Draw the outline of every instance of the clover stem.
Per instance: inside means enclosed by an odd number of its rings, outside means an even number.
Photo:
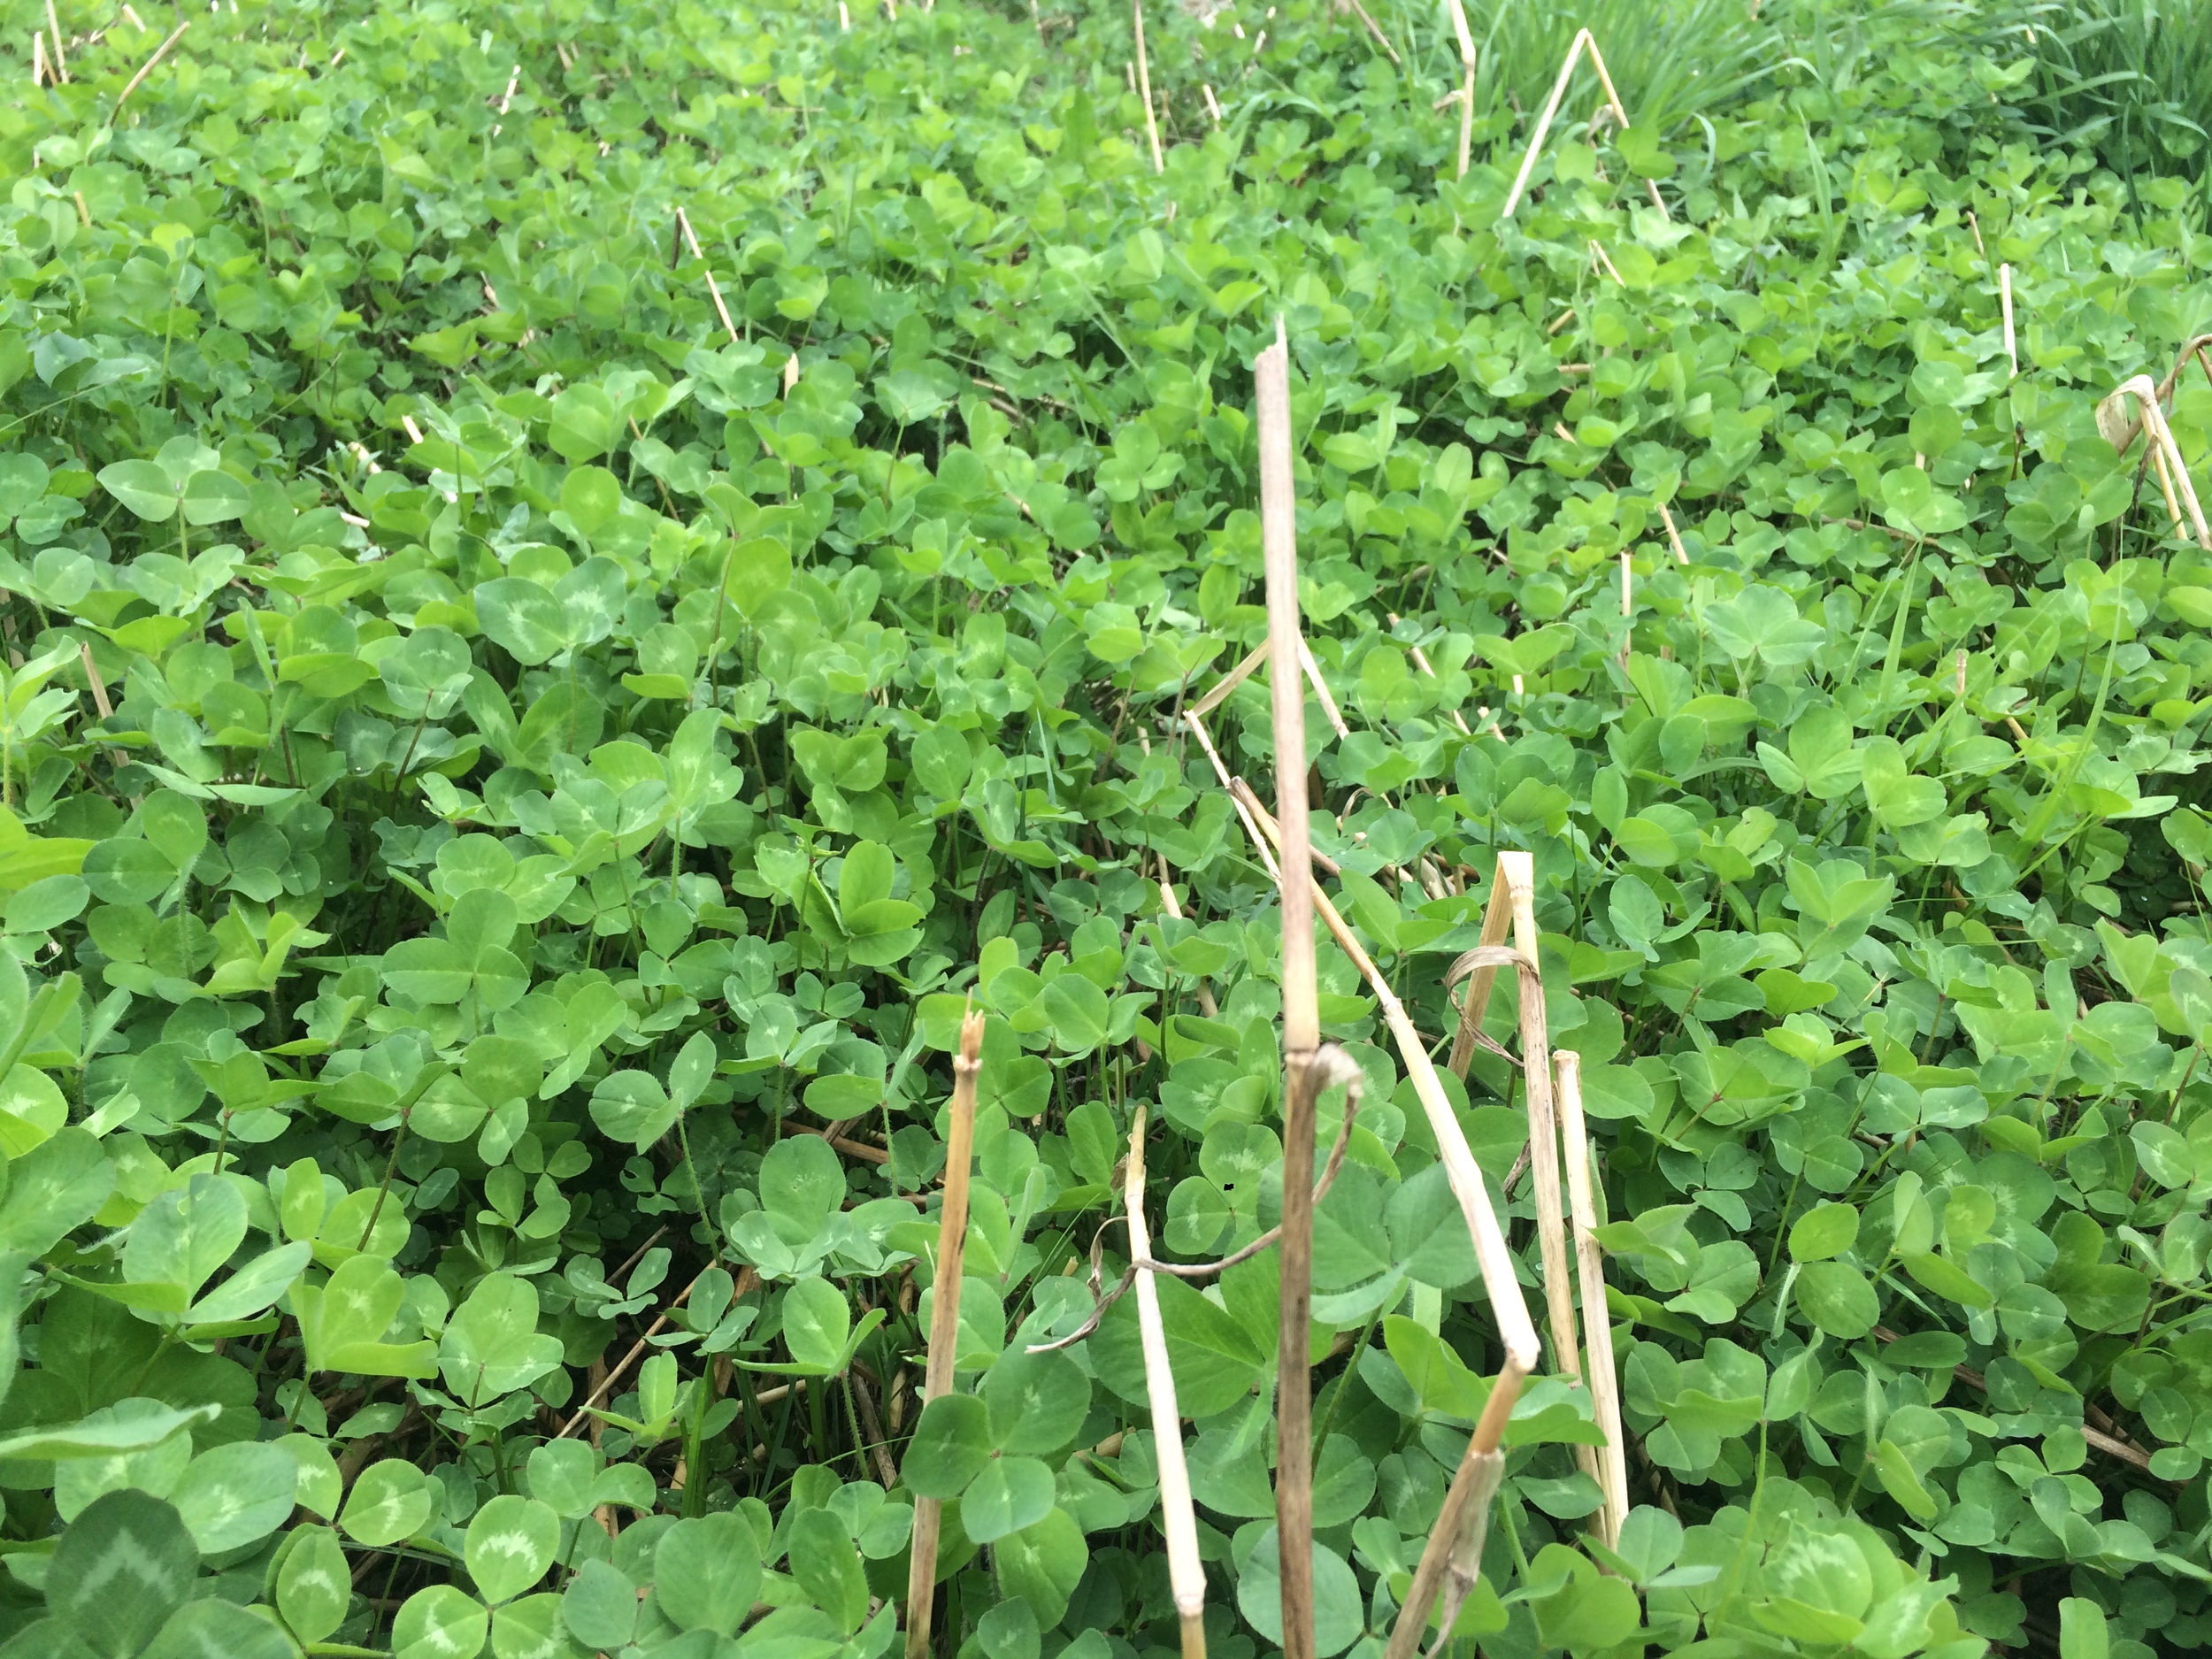
[[[1313,1462],[1317,1469],[1352,1378],[1382,1316],[1385,1304],[1379,1304],[1348,1351],[1345,1368],[1337,1379],[1337,1386],[1314,1438]]]

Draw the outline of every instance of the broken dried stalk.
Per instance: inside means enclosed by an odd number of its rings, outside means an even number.
[[[1463,70],[1463,84],[1459,93],[1460,125],[1455,178],[1463,180],[1471,165],[1472,114],[1477,56],[1461,0],[1449,0],[1449,10]]]
[[[1598,1478],[1603,1499],[1601,1518],[1602,1537],[1609,1548],[1617,1548],[1628,1506],[1620,1401],[1601,1250],[1594,1233],[1599,1223],[1579,1079],[1580,1055],[1563,1048],[1555,1056],[1557,1103],[1564,1142],[1568,1193],[1573,1214],[1578,1282],[1587,1353],[1587,1369],[1596,1419],[1606,1443],[1597,1449]]]
[[[1202,1618],[1205,1586],[1175,1388],[1154,1273],[1139,1266],[1134,1286],[1150,1407],[1171,1593],[1180,1623],[1184,1659],[1206,1659]],[[1125,1199],[1133,1260],[1141,1263],[1149,1258],[1152,1251],[1143,1210],[1145,1184],[1143,1144],[1147,1111],[1141,1104],[1134,1114],[1125,1173]]]
[[[1624,129],[1632,125],[1590,30],[1585,27],[1577,33],[1535,127],[1521,166],[1502,212],[1503,219],[1512,217],[1534,167],[1543,142],[1564,95],[1573,70],[1581,54],[1586,50],[1611,110],[1619,126]],[[1646,180],[1647,196],[1664,219],[1671,217],[1655,181]]]
[[[114,109],[108,117],[108,123],[111,127],[125,104],[189,27],[192,19],[188,17],[178,24],[131,79],[119,96]]]
[[[1387,37],[1367,12],[1360,0],[1346,0],[1351,9],[1357,16],[1370,35],[1395,65],[1402,67],[1402,61]]]
[[[2177,504],[2173,502],[2171,489],[2177,489],[2200,546],[2212,552],[2212,527],[2208,526],[2186,465],[2160,405],[2158,388],[2147,375],[2136,375],[2124,381],[2096,406],[2098,428],[2119,454],[2124,454],[2139,433],[2147,434],[2155,463],[2162,468],[2162,486],[2170,483],[2169,503],[2174,513],[2177,534],[2184,533]],[[2138,411],[2131,417],[2127,413],[2124,400],[2134,399]]]
[[[970,1010],[963,1020],[949,1115],[947,1157],[923,1402],[948,1393],[952,1386],[962,1286],[977,1084],[984,1024],[982,1014]],[[906,1659],[926,1659],[932,1623],[942,1501],[916,1498],[908,1592]]]
[[[1481,1030],[1498,966],[1517,968],[1523,1071],[1530,1130],[1529,1152],[1548,1312],[1556,1365],[1571,1380],[1580,1380],[1580,1364],[1561,1190],[1557,1127],[1552,1101],[1550,1061],[1532,900],[1532,860],[1526,852],[1500,852],[1482,936],[1504,938],[1500,910],[1509,923],[1514,942],[1481,944],[1455,961],[1445,975],[1448,987],[1463,976],[1469,980],[1454,1056]],[[1578,1447],[1577,1460],[1594,1477],[1597,1469],[1587,1448]]]
[[[741,335],[733,322],[723,296],[684,209],[680,204],[676,209],[676,218],[685,242],[692,256],[702,262],[703,273],[718,314],[732,343],[737,342]]]
[[[1376,964],[1324,892],[1311,895],[1315,911],[1367,982],[1398,1047],[1402,1061],[1435,1137],[1449,1185],[1469,1227],[1482,1278],[1509,1354],[1523,1378],[1534,1368],[1538,1355],[1537,1340],[1509,1253],[1471,1151],[1428,1056],[1428,1046]],[[1202,742],[1272,874],[1269,848],[1281,846],[1282,830],[1256,799],[1223,768],[1210,742]]]
[[[1158,884],[1164,909],[1169,916],[1176,919],[1183,919],[1183,913],[1170,880],[1164,855],[1161,855],[1159,861],[1161,873]],[[1194,988],[1195,997],[1204,1016],[1210,1019],[1217,1018],[1218,1009],[1212,992],[1203,978],[1196,978]]]

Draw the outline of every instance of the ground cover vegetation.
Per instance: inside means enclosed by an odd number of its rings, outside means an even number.
[[[1395,0],[1148,15],[1157,171],[1122,9],[438,4],[141,5],[13,5],[0,231],[0,1652],[18,1655],[606,1655],[877,1659],[897,1644],[916,1497],[942,1501],[937,1643],[981,1659],[1127,1659],[1177,1642],[1133,1297],[1073,1341],[1126,1263],[1120,1158],[1140,1106],[1156,1251],[1189,1261],[1253,1240],[1281,1209],[1275,889],[1182,714],[1264,635],[1250,363],[1281,323],[1290,348],[1305,627],[1342,727],[1310,701],[1313,837],[1329,891],[1424,1033],[1450,1041],[1446,964],[1474,941],[1500,849],[1532,855],[1549,1033],[1583,1064],[1635,1505],[1611,1548],[1594,1540],[1588,1394],[1540,1376],[1508,1425],[1509,1468],[1456,1652],[2149,1655],[2211,1640],[2212,1078],[2203,760],[2212,572],[2167,467],[2097,405],[2212,326],[2200,6],[2086,12],[1791,1],[1472,11],[1479,53],[1464,177],[1449,15]],[[1314,1240],[1316,1650],[1380,1653],[1501,1353],[1433,1140],[1352,961],[1322,939],[1320,1018],[1366,1079]],[[1197,1495],[1211,1651],[1246,1659],[1282,1643],[1271,1488],[1278,1258],[1263,1250],[1211,1281],[1157,1280]],[[953,1048],[964,1007],[986,1015],[952,1396],[920,1409]],[[1486,1048],[1448,1087],[1535,1286],[1518,1078]],[[1605,124],[1583,70],[1509,219],[1509,185],[1574,27],[1591,24],[1635,126]],[[1225,767],[1267,789],[1274,748],[1263,673],[1207,717]],[[2164,399],[2183,468],[2207,491],[2212,379],[2185,365]]]

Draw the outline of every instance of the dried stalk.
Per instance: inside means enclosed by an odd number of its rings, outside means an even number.
[[[1609,106],[1619,126],[1624,129],[1632,125],[1590,30],[1586,27],[1577,33],[1532,134],[1524,159],[1501,216],[1511,219],[1540,152],[1542,142],[1563,99],[1573,70],[1582,52],[1587,50]],[[1647,195],[1663,219],[1671,217],[1655,181],[1646,180]]]
[[[1631,653],[1631,637],[1633,623],[1632,562],[1631,553],[1624,549],[1620,556],[1621,596],[1621,613],[1624,623],[1624,636],[1619,654],[1620,665],[1625,674]]]
[[[53,72],[61,84],[67,84],[71,79],[65,61],[63,37],[58,23],[55,0],[45,0],[45,10],[51,37],[51,64]]]
[[[1287,349],[1279,317],[1277,342],[1261,353],[1255,365],[1261,499],[1278,810],[1284,828],[1281,852],[1283,1041],[1285,1052],[1283,1185],[1279,1310],[1277,1505],[1284,1659],[1315,1659],[1310,1434],[1310,1331],[1313,1164],[1315,1154],[1314,1091],[1308,1075],[1319,1039],[1312,872],[1308,840],[1304,707],[1298,599]]]
[[[977,1083],[984,1025],[982,1014],[971,1010],[963,1020],[949,1115],[948,1146],[923,1403],[949,1392],[953,1383],[967,1221]],[[906,1659],[926,1659],[932,1624],[942,1501],[916,1498],[907,1606]]]
[[[1271,645],[1264,641],[1250,652],[1190,707],[1189,712],[1201,716],[1212,712],[1267,660]],[[1350,733],[1339,707],[1322,676],[1317,662],[1302,635],[1298,641],[1299,664],[1339,738],[1348,738]]]
[[[1180,1622],[1184,1659],[1206,1659],[1202,1620],[1205,1585],[1175,1388],[1154,1274],[1139,1267],[1134,1282],[1151,1414],[1171,1594]],[[1141,1104],[1135,1111],[1125,1167],[1125,1196],[1133,1259],[1141,1262],[1152,1254],[1143,1210],[1145,1181],[1143,1146],[1147,1111]]]
[[[1665,502],[1662,501],[1656,503],[1671,548],[1679,565],[1687,565],[1689,562],[1685,546]]]
[[[1202,83],[1202,93],[1212,122],[1217,127],[1223,124],[1224,118],[1221,108],[1210,83]]]
[[[1409,655],[1417,671],[1432,680],[1440,678],[1420,646],[1409,647]],[[1448,716],[1462,733],[1471,735],[1465,720],[1457,710],[1448,710]],[[1394,629],[1400,619],[1393,613],[1387,617],[1388,625]]]
[[[1580,1055],[1564,1048],[1555,1055],[1556,1095],[1565,1148],[1567,1187],[1573,1214],[1578,1282],[1587,1353],[1587,1369],[1597,1424],[1606,1440],[1597,1450],[1598,1479],[1603,1496],[1601,1525],[1607,1547],[1617,1547],[1628,1505],[1620,1401],[1601,1250],[1594,1233],[1599,1224],[1579,1079]]]
[[[1205,730],[1202,719],[1194,714],[1186,716],[1186,724],[1198,741],[1230,798],[1271,880],[1280,885],[1280,872],[1271,849],[1271,834],[1263,834],[1259,818],[1255,815],[1251,803],[1240,795]]]
[[[1308,682],[1312,687],[1329,723],[1340,739],[1348,739],[1350,733],[1340,709],[1322,676],[1317,662],[1301,633],[1297,641],[1300,663]]]
[[[1460,92],[1460,127],[1455,177],[1463,180],[1471,165],[1472,114],[1477,56],[1461,0],[1449,0],[1449,10],[1463,70],[1463,83]]]
[[[1159,859],[1161,873],[1158,885],[1164,909],[1170,917],[1179,920],[1183,918],[1183,913],[1170,881],[1164,854]],[[1210,1019],[1218,1018],[1218,1008],[1210,988],[1202,977],[1195,980],[1195,996],[1203,1015]]]
[[[1428,1047],[1381,972],[1325,894],[1312,894],[1315,911],[1367,982],[1398,1047],[1402,1061],[1435,1137],[1449,1185],[1471,1233],[1481,1274],[1509,1356],[1524,1378],[1536,1364],[1539,1347],[1510,1255],[1463,1132],[1428,1057]],[[1279,845],[1283,831],[1248,792],[1241,795],[1197,720],[1189,722],[1243,821],[1271,877],[1280,881],[1270,848]]]
[[[1520,1033],[1530,1133],[1530,1156],[1548,1313],[1556,1363],[1566,1376],[1578,1380],[1579,1364],[1561,1194],[1556,1127],[1551,1098],[1549,1054],[1532,900],[1532,861],[1527,852],[1500,852],[1482,936],[1504,935],[1500,911],[1509,920],[1514,944],[1486,943],[1458,958],[1446,974],[1448,987],[1463,976],[1469,980],[1453,1056],[1456,1060],[1471,1029],[1480,1031],[1498,966],[1511,965],[1517,969]]]
[[[1132,0],[1138,88],[1144,105],[1147,130],[1156,176],[1164,172],[1164,156],[1152,101],[1141,0]]]
[[[2010,267],[2007,264],[2000,266],[2000,292],[2002,318],[2004,343],[2010,368],[2010,377],[2016,379],[2020,372],[2016,347],[2015,319]]]
[[[667,1326],[676,1310],[683,1307],[706,1270],[703,1271],[673,1298],[672,1302],[611,1370],[608,1371],[556,1434],[555,1440],[569,1438],[583,1425],[586,1417],[645,1351],[653,1338]],[[749,1293],[758,1283],[751,1267],[742,1267],[733,1289],[733,1301]]]
[[[119,96],[114,109],[108,117],[108,124],[111,126],[123,105],[190,26],[191,20],[188,17],[178,24],[131,79]]]
[[[1314,908],[1338,943],[1362,972],[1384,1014],[1438,1146],[1449,1185],[1471,1233],[1479,1269],[1506,1348],[1504,1363],[1419,1565],[1390,1649],[1394,1655],[1412,1653],[1438,1587],[1455,1562],[1464,1563],[1469,1528],[1482,1526],[1503,1464],[1497,1448],[1505,1423],[1538,1356],[1538,1340],[1517,1280],[1515,1263],[1463,1130],[1428,1057],[1427,1047],[1378,967],[1325,894],[1313,894]],[[1196,721],[1191,724],[1265,859],[1268,848],[1253,825],[1263,826],[1268,839],[1279,846],[1283,833],[1265,813],[1237,800],[1237,790]],[[1475,1558],[1479,1556],[1480,1534],[1472,1540]]]
[[[1248,654],[1203,695],[1189,706],[1189,712],[1200,716],[1210,713],[1222,703],[1266,660],[1268,646],[1263,642]]]
[[[1499,1377],[1489,1395],[1417,1568],[1386,1652],[1386,1659],[1411,1659],[1428,1623],[1430,1609],[1441,1587],[1447,1594],[1436,1654],[1443,1651],[1459,1609],[1478,1576],[1490,1502],[1502,1481],[1504,1461],[1500,1447],[1502,1432],[1532,1363],[1532,1340],[1528,1356],[1516,1355],[1510,1345]]]
[[[2139,433],[2147,434],[2154,458],[2162,465],[2162,485],[2169,482],[2164,474],[2170,471],[2171,486],[2177,488],[2201,548],[2212,551],[2212,527],[2208,526],[2186,465],[2160,405],[2158,388],[2147,375],[2136,375],[2123,383],[2097,405],[2096,418],[2099,429],[2118,453],[2124,454]],[[2177,534],[2182,534],[2181,516],[2170,494],[2170,507],[2173,507]],[[2127,415],[2124,400],[2132,397],[2139,410],[2132,417]]]
[[[2212,356],[2207,355],[2207,346],[2212,346],[2212,334],[2200,334],[2185,342],[2177,355],[2173,369],[2157,388],[2159,401],[2162,407],[2170,407],[2174,391],[2189,361],[2193,357],[2203,370],[2208,382],[2212,382]]]
[[[1387,37],[1367,12],[1360,0],[1346,0],[1348,4],[1359,19],[1370,35],[1396,66],[1402,67],[1402,61]]]
[[[680,205],[675,210],[677,220],[686,245],[694,257],[701,260],[703,274],[716,310],[732,343],[739,342],[740,334],[733,324],[721,292],[683,207]]]

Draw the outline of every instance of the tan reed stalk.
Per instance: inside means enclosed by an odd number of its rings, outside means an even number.
[[[2016,379],[2020,372],[2016,347],[2015,312],[2009,264],[2001,265],[1999,273],[2004,342],[2010,368],[2010,377]]]
[[[1538,1358],[1538,1344],[1510,1253],[1470,1147],[1432,1064],[1425,1042],[1379,970],[1325,894],[1312,895],[1316,910],[1336,941],[1363,974],[1380,1006],[1433,1133],[1449,1184],[1471,1232],[1483,1282],[1499,1325],[1506,1359],[1423,1556],[1390,1645],[1393,1655],[1414,1652],[1436,1594],[1449,1575],[1458,1598],[1473,1581],[1469,1559],[1479,1562],[1487,1507],[1503,1471],[1498,1444],[1513,1404]],[[1269,840],[1279,847],[1283,833],[1241,780],[1230,778],[1210,743],[1201,738],[1203,746],[1248,826],[1263,826]]]
[[[2173,511],[2177,534],[2185,535],[2179,507],[2184,504],[2200,546],[2212,551],[2212,534],[2183,457],[2167,423],[2159,401],[2159,388],[2148,375],[2138,374],[2124,381],[2098,404],[2095,412],[2098,427],[2117,453],[2124,454],[2139,433],[2146,434],[2163,487],[2168,487],[2170,511]],[[2138,411],[2131,417],[2127,411],[2125,399],[2134,399]],[[2178,489],[2180,503],[2173,502],[2172,491]]]
[[[963,1020],[949,1115],[948,1146],[923,1402],[949,1392],[953,1382],[967,1221],[977,1083],[984,1017],[972,1009]],[[924,1659],[929,1648],[942,1501],[916,1498],[908,1590],[906,1659]]]
[[[1349,731],[1339,707],[1322,676],[1317,659],[1302,633],[1297,641],[1300,663],[1309,683],[1312,687],[1329,723],[1340,740],[1349,738]]]
[[[1171,1594],[1179,1614],[1184,1659],[1205,1659],[1206,1647],[1202,1620],[1205,1586],[1174,1382],[1154,1272],[1141,1266],[1135,1270],[1134,1286],[1152,1423]],[[1144,1211],[1145,1168],[1143,1149],[1147,1110],[1141,1104],[1134,1114],[1125,1173],[1125,1198],[1133,1261],[1141,1263],[1152,1257]]]
[[[1138,89],[1143,102],[1148,137],[1156,175],[1164,172],[1164,156],[1152,98],[1141,0],[1133,0],[1133,16]]]
[[[1451,1627],[1479,1576],[1490,1503],[1502,1482],[1505,1461],[1500,1445],[1502,1431],[1525,1377],[1509,1358],[1480,1417],[1419,1562],[1386,1651],[1386,1659],[1413,1659],[1427,1625],[1431,1608],[1443,1591],[1440,1635],[1432,1653],[1440,1655],[1448,1644]]]
[[[1449,11],[1463,69],[1463,83],[1460,92],[1460,127],[1455,177],[1463,180],[1471,165],[1471,146],[1472,105],[1478,58],[1461,0],[1449,0]]]
[[[1608,1548],[1617,1548],[1628,1505],[1620,1400],[1601,1249],[1594,1234],[1599,1223],[1579,1078],[1580,1055],[1563,1048],[1555,1056],[1557,1102],[1564,1143],[1567,1187],[1573,1215],[1578,1286],[1581,1302],[1588,1375],[1596,1420],[1606,1442],[1598,1450],[1598,1478],[1602,1494],[1601,1532]]]
[[[1277,800],[1283,836],[1281,853],[1283,1038],[1286,1071],[1283,1098],[1283,1194],[1279,1307],[1277,1505],[1284,1659],[1315,1659],[1310,1434],[1310,1329],[1313,1165],[1315,1157],[1314,1092],[1308,1076],[1319,1039],[1312,872],[1309,845],[1302,643],[1300,636],[1287,348],[1279,317],[1277,342],[1261,352],[1255,365],[1261,502]]]
[[[1454,1069],[1463,1077],[1482,1025],[1495,979],[1497,949],[1509,925],[1515,959],[1525,967],[1517,987],[1524,1085],[1530,1132],[1528,1156],[1535,1203],[1548,1321],[1557,1368],[1571,1380],[1580,1380],[1580,1363],[1561,1189],[1557,1126],[1552,1101],[1550,1056],[1540,981],[1539,937],[1533,917],[1532,860],[1527,852],[1501,851],[1484,923],[1481,947],[1460,960],[1471,966],[1453,1051]],[[1596,1463],[1588,1448],[1576,1448],[1577,1461],[1595,1477]]]
[[[1159,856],[1160,877],[1158,886],[1164,909],[1170,917],[1180,920],[1184,915],[1171,882],[1164,854]],[[1195,980],[1194,995],[1202,1011],[1210,1019],[1218,1017],[1218,1006],[1210,987],[1202,977]]]
[[[1325,893],[1316,890],[1311,896],[1316,913],[1365,979],[1384,1016],[1438,1144],[1448,1182],[1468,1225],[1483,1279],[1509,1356],[1517,1367],[1515,1387],[1534,1368],[1538,1355],[1537,1340],[1510,1254],[1466,1138],[1428,1056],[1427,1046],[1384,975]],[[1272,876],[1280,881],[1268,849],[1280,846],[1284,833],[1246,784],[1225,772],[1210,742],[1202,742]]]
[[[693,257],[702,262],[703,275],[718,315],[733,344],[741,338],[733,324],[721,292],[683,207],[680,205],[676,209],[676,217],[686,245]]]
[[[55,0],[45,0],[45,10],[51,37],[51,66],[60,83],[67,84],[71,78],[66,65],[62,33],[58,23]]]
[[[1686,565],[1689,563],[1684,544],[1666,503],[1663,500],[1657,505],[1671,549],[1679,565]]]
[[[1633,622],[1632,563],[1631,552],[1624,549],[1620,556],[1621,598],[1621,613],[1624,623],[1624,636],[1618,660],[1624,673],[1627,670],[1631,651],[1631,636]]]
[[[1555,116],[1579,56],[1587,50],[1609,107],[1621,128],[1632,125],[1590,30],[1586,27],[1577,33],[1534,129],[1524,159],[1502,213],[1503,218],[1512,218],[1540,151],[1542,143]],[[1671,218],[1655,181],[1646,180],[1645,186],[1648,198],[1665,219]]]
[[[1392,43],[1359,0],[1346,0],[1351,9],[1357,16],[1370,35],[1396,66],[1402,67],[1402,61]]]
[[[119,96],[114,109],[108,117],[108,124],[111,126],[125,103],[164,58],[190,26],[192,19],[188,17],[178,24],[131,79]]]

